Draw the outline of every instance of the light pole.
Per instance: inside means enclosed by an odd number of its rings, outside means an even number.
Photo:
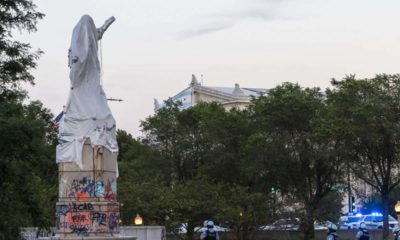
[[[396,205],[395,206],[395,210],[397,217],[398,222],[398,226],[400,226],[400,201],[397,201]]]

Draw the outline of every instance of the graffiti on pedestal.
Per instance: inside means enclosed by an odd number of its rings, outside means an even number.
[[[108,226],[111,231],[115,230],[118,228],[119,216],[119,205],[117,204],[113,204],[111,203],[107,205],[107,211],[109,215],[108,218]]]
[[[116,181],[114,179],[112,180],[107,180],[105,184],[103,180],[97,180],[95,186],[95,196],[98,197],[103,198],[107,201],[116,201],[117,199],[117,192],[116,194],[117,189],[116,185]]]
[[[104,197],[104,185],[103,181],[98,180],[97,182],[96,180],[96,186],[95,193],[96,197]]]
[[[108,180],[105,186],[104,191],[105,189],[105,194],[104,196],[105,200],[110,201],[116,201],[117,199],[117,195],[116,191],[117,191],[116,181],[113,179],[112,181]]]
[[[78,179],[68,179],[65,184],[66,188],[65,196],[73,200],[73,202],[57,205],[57,225],[60,232],[69,233],[84,237],[92,234],[99,235],[116,232],[118,231],[119,211],[117,200],[117,189],[116,180],[114,179],[102,180],[103,176],[99,176],[94,179],[90,176],[86,176]]]
[[[107,205],[99,204],[98,205],[85,202],[80,203],[75,203],[61,204],[57,205],[57,226],[60,231],[61,232],[74,234],[78,236],[89,236],[90,233],[102,234],[119,231],[118,230],[119,212],[118,203],[108,204]]]
[[[69,226],[73,233],[80,236],[80,235],[87,236],[89,235],[90,223],[90,212],[84,211],[85,212],[81,212],[69,213],[67,217],[67,222]]]
[[[105,213],[94,212],[91,216],[91,220],[92,222],[96,222],[100,225],[105,225],[103,226],[107,225],[107,214]]]
[[[93,211],[94,209],[92,204],[90,203],[67,203],[69,204],[57,205],[57,216],[67,216],[67,214],[71,212],[88,211]]]
[[[112,212],[110,213],[109,214],[109,218],[108,225],[109,223],[109,228],[112,232],[115,228],[116,230],[118,226],[118,220],[119,218],[117,213]]]
[[[68,184],[67,182],[67,196],[70,198],[74,198],[78,201],[88,201],[90,197],[94,197],[94,182],[90,176],[87,176],[80,179],[72,179],[72,181]]]
[[[107,201],[117,201],[117,185],[115,179],[102,180],[102,179],[94,181],[89,175],[80,179],[73,179],[67,184],[67,191],[66,196],[81,202],[86,202],[95,197],[103,198]]]

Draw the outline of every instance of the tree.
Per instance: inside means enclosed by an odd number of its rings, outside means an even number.
[[[40,50],[32,52],[29,44],[13,40],[13,32],[17,30],[31,32],[36,31],[36,22],[45,15],[36,11],[36,6],[29,0],[0,0],[0,145],[0,219],[0,239],[17,239],[19,235],[19,227],[26,226],[35,226],[43,228],[53,226],[54,212],[54,205],[57,193],[56,188],[57,175],[54,160],[54,141],[55,133],[51,122],[52,115],[49,110],[44,108],[40,102],[32,102],[28,104],[23,104],[27,97],[26,92],[21,89],[21,83],[27,83],[34,84],[34,79],[30,70],[36,67],[36,61],[41,53]]]
[[[336,156],[338,145],[331,133],[332,123],[326,118],[327,108],[322,94],[318,88],[304,89],[296,84],[286,83],[271,90],[268,95],[253,100],[250,110],[253,124],[256,130],[252,139],[258,142],[251,151],[259,169],[259,175],[268,181],[274,183],[281,193],[292,195],[300,204],[302,210],[301,229],[305,239],[314,239],[313,225],[319,204],[331,192],[332,186],[341,180],[341,159]]]
[[[118,183],[119,200],[121,204],[120,209],[122,224],[132,224],[136,214],[140,214],[145,217],[146,224],[153,224],[151,223],[163,224],[170,208],[169,200],[173,195],[165,183],[168,178],[165,178],[163,170],[169,168],[161,159],[159,154],[148,145],[132,137],[132,135],[122,130],[117,130],[117,139],[119,146],[119,151],[118,160],[120,177]]]
[[[204,219],[211,218],[218,207],[218,199],[219,193],[222,187],[217,184],[209,183],[204,179],[193,178],[184,180],[184,182],[177,179],[171,179],[169,162],[156,151],[151,146],[132,138],[132,136],[123,131],[119,130],[117,135],[120,146],[120,154],[121,158],[119,163],[121,178],[119,182],[119,186],[120,200],[123,205],[121,209],[122,220],[124,224],[132,223],[135,214],[138,213],[143,216],[147,224],[162,224],[167,226],[171,231],[176,233],[178,238],[182,238],[175,230],[179,228],[183,223],[187,223],[187,238],[192,239],[194,227],[199,226]]]
[[[12,39],[12,34],[14,30],[25,30],[29,32],[36,31],[36,24],[38,20],[42,18],[45,15],[36,11],[36,6],[29,0],[0,0],[0,97],[4,98],[12,94],[15,90],[19,90],[19,87],[22,82],[27,82],[34,85],[34,78],[30,72],[31,69],[36,67],[36,61],[42,52],[39,50],[35,52],[31,52],[31,48],[29,44],[16,41]]]
[[[388,219],[389,207],[389,195],[394,188],[400,183],[400,176],[398,173],[400,166],[399,150],[400,150],[399,140],[400,130],[400,75],[377,75],[371,79],[356,79],[355,76],[349,76],[341,81],[333,80],[332,83],[334,89],[327,91],[329,102],[333,109],[332,116],[338,124],[338,135],[343,135],[344,146],[346,146],[346,154],[351,168],[355,175],[366,182],[379,192],[382,201],[384,218],[383,233],[385,239],[389,233]]]
[[[55,133],[53,129],[52,116],[48,110],[43,108],[42,104],[38,102],[33,102],[28,105],[24,105],[18,101],[3,101],[0,102],[0,146],[0,219],[0,239],[17,239],[19,234],[19,227],[31,227],[48,228],[54,225],[55,208],[54,208],[57,195],[57,168],[54,159],[55,146],[54,142],[55,138]]]
[[[251,179],[246,177],[242,168],[245,166],[241,143],[249,133],[246,117],[242,112],[237,110],[227,111],[220,105],[216,103],[202,103],[188,109],[180,110],[179,104],[168,101],[165,108],[160,109],[154,114],[141,123],[145,134],[141,140],[126,140],[132,137],[119,130],[117,140],[125,139],[124,143],[120,147],[121,152],[120,171],[122,177],[119,184],[120,188],[120,196],[124,198],[124,206],[129,212],[138,211],[143,213],[149,221],[165,224],[172,231],[179,227],[184,223],[188,225],[186,239],[193,239],[194,228],[201,225],[205,219],[213,219],[218,222],[228,221],[238,231],[249,230],[252,225],[264,222],[269,213],[268,208],[268,197],[261,192],[256,192]],[[242,211],[246,218],[240,219],[238,214]],[[127,207],[125,202],[129,202],[132,206]],[[131,222],[132,215],[126,219]]]
[[[160,173],[164,176],[159,183],[162,187],[168,187],[173,195],[172,205],[168,207],[172,212],[167,215],[171,222],[178,224],[187,223],[187,239],[193,238],[193,231],[195,226],[201,224],[205,219],[209,219],[213,217],[217,211],[218,207],[218,193],[221,189],[218,179],[210,177],[215,174],[226,175],[215,172],[215,167],[219,158],[212,154],[223,144],[216,143],[214,136],[215,136],[211,129],[216,130],[216,125],[222,126],[226,122],[220,121],[226,114],[224,109],[219,104],[200,104],[194,107],[184,110],[179,110],[179,103],[174,103],[171,101],[166,101],[166,107],[158,110],[155,115],[148,118],[142,122],[143,129],[146,134],[144,140],[150,146],[157,151],[163,162],[163,169],[159,168]]]
[[[180,111],[177,103],[170,101],[166,103],[166,108],[158,110],[156,114],[143,121],[142,125],[145,135],[144,141],[148,142],[152,147],[158,151],[165,160],[169,162],[170,168],[168,174],[171,178],[170,184],[174,184],[175,181],[184,182],[200,175],[206,175],[215,182],[222,181],[232,183],[236,183],[241,180],[240,169],[240,146],[241,116],[233,112],[226,112],[222,106],[216,103],[209,104],[205,103],[199,104],[194,107]],[[223,173],[218,169],[224,169]]]
[[[236,236],[238,240],[249,239],[249,232],[256,229],[264,223],[271,217],[270,214],[271,205],[267,195],[253,190],[248,187],[237,185],[227,186],[221,191],[222,199],[221,207],[217,214],[216,219],[222,221],[227,222],[232,230],[236,232]]]

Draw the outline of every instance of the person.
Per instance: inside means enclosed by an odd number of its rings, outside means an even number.
[[[370,238],[368,230],[366,228],[366,224],[363,222],[362,221],[359,225],[359,228],[356,235],[356,239],[359,240],[370,240]]]
[[[397,226],[395,226],[392,230],[392,231],[394,235],[394,240],[400,240],[400,228]]]
[[[337,226],[333,223],[329,221],[326,224],[326,225],[328,229],[327,237],[326,240],[334,240],[338,239],[337,230]]]
[[[200,240],[220,240],[219,235],[214,226],[214,222],[210,220],[208,221],[207,222],[207,229],[201,233],[200,238]]]
[[[207,224],[209,220],[205,220],[203,223],[203,228],[207,228]]]

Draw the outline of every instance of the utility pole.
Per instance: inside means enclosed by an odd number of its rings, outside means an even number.
[[[349,209],[348,211],[349,213],[353,212],[352,205],[353,204],[352,201],[352,195],[350,181],[350,169],[349,162],[347,162],[347,180],[348,196],[348,209]]]

